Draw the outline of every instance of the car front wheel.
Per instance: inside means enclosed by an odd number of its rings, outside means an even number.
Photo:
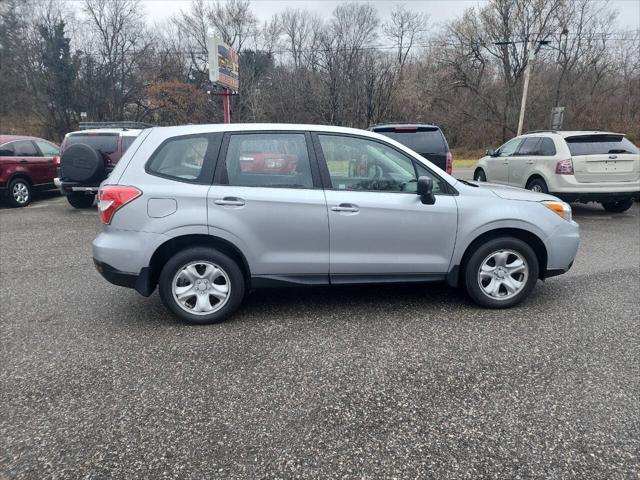
[[[612,213],[622,213],[628,210],[633,204],[633,199],[627,199],[615,202],[603,202],[602,205],[605,210]]]
[[[8,194],[9,203],[14,207],[24,207],[30,204],[32,199],[32,193],[30,183],[22,178],[18,178],[11,181],[9,185]]]
[[[221,322],[235,312],[242,302],[245,292],[245,280],[242,272],[237,263],[226,255],[214,249],[205,247],[194,247],[180,252],[171,257],[162,269],[159,280],[159,292],[164,305],[185,323],[200,324],[209,324]]]
[[[522,240],[511,237],[502,237],[489,240],[475,249],[466,264],[464,278],[467,291],[470,296],[478,305],[488,308],[506,308],[516,305],[526,298],[532,290],[537,282],[539,271],[539,266],[537,258],[532,248]]]

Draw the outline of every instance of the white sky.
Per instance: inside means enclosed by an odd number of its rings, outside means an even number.
[[[369,0],[377,9],[382,19],[386,18],[397,3],[402,3],[418,12],[424,12],[430,15],[431,25],[438,24],[461,15],[465,9],[471,6],[483,4],[487,0]],[[261,22],[270,19],[274,13],[278,13],[287,8],[301,8],[317,13],[324,17],[328,17],[336,6],[344,2],[333,0],[251,0],[251,8]],[[166,19],[182,9],[188,9],[190,0],[142,0],[150,23]],[[640,29],[640,0],[610,0],[608,4],[619,11],[619,23],[623,30]]]

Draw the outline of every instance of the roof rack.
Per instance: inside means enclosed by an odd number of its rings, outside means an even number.
[[[540,130],[533,130],[525,132],[524,134],[541,133],[557,133],[558,131],[559,130],[551,129],[542,129]]]
[[[130,129],[142,129],[151,128],[155,126],[155,125],[150,124],[142,122],[128,121],[120,121],[116,122],[79,122],[79,130],[97,129],[118,128],[125,130]]]

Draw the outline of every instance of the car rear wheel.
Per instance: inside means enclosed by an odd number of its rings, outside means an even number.
[[[464,278],[467,291],[470,296],[478,305],[488,308],[506,308],[516,305],[526,298],[532,290],[537,282],[539,271],[539,266],[537,258],[532,248],[520,239],[509,237],[494,238],[481,245],[473,252],[465,266],[465,273]]]
[[[485,182],[487,181],[485,172],[481,169],[477,169],[474,174],[474,180],[478,182]]]
[[[180,252],[170,258],[163,268],[159,280],[159,292],[164,305],[184,322],[194,324],[209,324],[222,322],[237,310],[243,300],[245,292],[245,280],[241,270],[237,263],[226,255],[214,249],[203,247],[195,247]]]
[[[612,213],[622,213],[628,210],[633,204],[633,199],[627,199],[615,202],[603,202],[602,205],[605,210]]]
[[[87,194],[79,192],[73,192],[67,195],[67,197],[69,204],[78,209],[85,209],[90,208],[94,205],[95,194]]]
[[[545,181],[540,178],[532,178],[527,184],[526,189],[536,192],[541,193],[548,193],[548,188]]]
[[[24,207],[30,204],[32,199],[32,192],[31,187],[28,181],[22,178],[16,178],[11,181],[9,185],[8,194],[9,203],[14,207]]]

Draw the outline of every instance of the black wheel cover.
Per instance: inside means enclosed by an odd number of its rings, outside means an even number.
[[[61,175],[63,179],[82,183],[97,182],[103,180],[104,172],[105,168],[102,156],[97,150],[85,144],[74,144],[65,149],[61,158]]]

